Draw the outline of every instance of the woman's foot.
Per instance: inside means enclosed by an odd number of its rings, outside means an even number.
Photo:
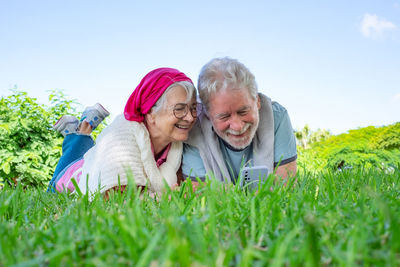
[[[79,120],[75,117],[70,115],[63,115],[53,126],[53,128],[57,131],[61,133],[64,137],[69,134],[73,133],[77,133],[77,129],[79,124]]]
[[[94,106],[90,106],[86,108],[82,114],[81,119],[80,121],[89,123],[93,130],[110,114],[100,103],[96,103]]]
[[[81,134],[90,135],[93,130],[110,114],[101,104],[97,103],[93,106],[88,107],[83,111],[82,116],[80,122],[76,117],[69,115],[65,115],[60,118],[53,126],[54,129],[62,134],[64,137],[69,134],[73,133],[77,133]]]

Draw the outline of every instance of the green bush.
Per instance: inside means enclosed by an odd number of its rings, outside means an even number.
[[[399,158],[395,154],[388,151],[375,149],[365,148],[357,148],[343,147],[330,152],[327,162],[326,166],[330,169],[334,170],[336,169],[351,168],[375,168],[385,170],[388,168],[396,166],[396,161],[399,162]]]
[[[19,91],[14,89],[11,95],[0,99],[0,179],[4,182],[11,184],[15,184],[19,183],[23,186],[37,186],[42,187],[46,185],[51,177],[55,167],[61,154],[62,136],[53,130],[51,130],[51,126],[60,117],[64,114],[75,114],[77,102],[73,100],[68,100],[61,91],[52,91],[49,97],[50,102],[50,106],[38,104],[36,99],[28,96],[26,92]]]
[[[332,136],[324,140],[309,144],[309,149],[299,146],[298,148],[299,156],[298,161],[300,166],[309,170],[317,171],[326,169],[335,170],[342,170],[345,168],[373,168],[385,171],[392,171],[400,165],[400,123],[395,124],[382,127],[371,126],[354,130],[351,130],[347,133],[336,136]]]
[[[399,149],[400,149],[400,122],[395,124],[387,126],[381,133],[380,132],[374,140],[375,144],[375,148],[388,150]]]

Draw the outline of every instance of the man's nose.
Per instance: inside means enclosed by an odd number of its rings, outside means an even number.
[[[241,132],[240,131],[243,129],[245,123],[237,116],[233,116],[231,119],[230,125],[230,129],[237,131]]]

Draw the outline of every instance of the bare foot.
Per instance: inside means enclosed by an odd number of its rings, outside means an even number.
[[[90,135],[92,131],[92,127],[91,126],[88,122],[84,121],[82,121],[78,131],[79,133],[84,134]]]

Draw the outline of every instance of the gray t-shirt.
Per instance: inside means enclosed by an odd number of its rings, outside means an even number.
[[[297,159],[296,141],[291,123],[286,109],[277,102],[272,102],[272,106],[274,121],[274,164],[284,165]],[[219,139],[220,147],[228,170],[233,177],[237,178],[241,168],[253,159],[252,150],[252,144],[242,150],[237,150],[231,147],[221,139]],[[184,143],[183,151],[182,168],[183,176],[197,177],[204,179],[206,172],[203,161],[202,160],[198,148]]]

